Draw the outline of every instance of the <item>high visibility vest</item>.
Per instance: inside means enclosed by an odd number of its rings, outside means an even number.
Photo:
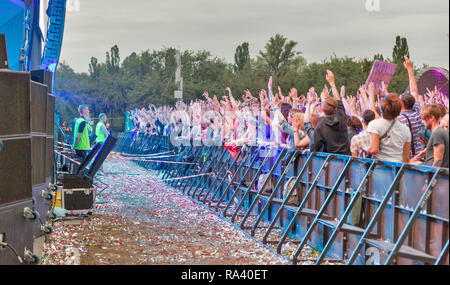
[[[79,141],[77,145],[74,146],[74,149],[79,150],[90,150],[90,145],[89,132],[92,132],[92,129],[88,122],[82,117],[81,117],[76,120],[76,121],[75,125],[73,143],[75,144],[76,139],[78,135],[78,129],[80,124],[84,121],[85,123],[85,127],[82,133]]]
[[[96,143],[100,143],[103,144],[106,139],[107,138],[102,130],[102,126],[105,126],[103,122],[100,121],[96,126]]]

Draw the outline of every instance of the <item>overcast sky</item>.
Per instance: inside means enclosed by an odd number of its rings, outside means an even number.
[[[232,63],[236,46],[244,42],[249,42],[251,56],[255,57],[264,47],[270,37],[279,33],[298,43],[297,50],[302,52],[308,62],[321,61],[333,54],[358,58],[371,57],[379,52],[386,57],[391,57],[396,35],[407,37],[411,58],[415,64],[426,63],[433,66],[449,68],[449,40],[447,36],[449,19],[449,0],[265,0],[68,0],[69,4],[79,2],[79,11],[70,7],[66,15],[64,38],[60,60],[65,61],[77,72],[87,72],[90,59],[93,55],[104,63],[106,51],[115,44],[120,48],[121,61],[132,52],[139,53],[146,50],[158,50],[165,47],[174,47],[183,50],[209,50],[213,54]],[[379,1],[379,9],[375,6]],[[367,2],[375,3],[367,6]]]

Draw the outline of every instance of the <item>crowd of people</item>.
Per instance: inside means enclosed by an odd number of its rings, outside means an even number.
[[[198,99],[187,104],[180,101],[172,107],[167,106],[159,107],[150,104],[149,109],[143,108],[130,111],[130,118],[134,124],[133,134],[142,133],[153,135],[169,136],[173,145],[224,145],[233,155],[240,147],[267,145],[267,144],[289,148],[297,148],[304,151],[323,152],[373,158],[387,161],[429,165],[448,168],[449,152],[449,98],[437,89],[429,90],[424,94],[419,94],[416,80],[411,61],[405,56],[404,67],[408,72],[409,80],[409,92],[398,94],[390,92],[383,82],[378,90],[373,83],[361,85],[355,97],[345,93],[345,86],[338,88],[332,71],[328,70],[325,76],[326,84],[321,91],[310,88],[306,96],[300,95],[295,88],[290,89],[289,94],[284,96],[280,87],[273,91],[271,76],[268,82],[267,90],[261,90],[257,96],[253,96],[247,89],[241,99],[235,99],[230,88],[226,89],[228,95],[219,99],[216,95],[211,97],[206,91],[202,100]]]

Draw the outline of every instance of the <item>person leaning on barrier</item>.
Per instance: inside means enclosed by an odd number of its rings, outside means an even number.
[[[402,109],[398,119],[400,121],[407,126],[411,133],[412,139],[410,153],[410,157],[413,157],[424,149],[424,145],[421,143],[419,134],[422,121],[420,107],[418,103],[415,99],[413,95],[407,94],[401,94],[400,97],[402,104]]]
[[[103,144],[109,135],[109,131],[107,129],[106,124],[107,118],[106,114],[102,113],[99,116],[99,122],[97,123],[95,132],[97,137],[96,139],[96,143],[98,143]]]
[[[396,93],[390,93],[381,102],[382,106],[381,107],[382,118],[376,119],[370,122],[367,128],[367,132],[371,134],[371,144],[368,150],[376,159],[394,162],[400,162],[409,163],[409,158],[411,139],[411,133],[408,127],[397,120],[397,118],[401,111],[401,101]]]
[[[75,122],[74,131],[74,139],[72,147],[75,151],[78,158],[84,159],[87,155],[90,149],[90,132],[92,132],[92,129],[90,125],[87,121],[89,117],[89,109],[87,105],[79,105],[78,109],[80,116]]]
[[[278,118],[277,122],[281,130],[288,135],[286,142],[292,148],[296,147],[300,148],[304,147],[308,145],[310,141],[305,132],[304,123],[303,125],[304,116],[299,109],[292,109],[290,105],[286,103],[282,103],[277,97],[278,96],[273,96],[272,99],[274,106],[272,110]],[[273,128],[274,123],[272,120],[267,114],[263,112],[262,115],[266,122]],[[286,117],[288,118],[286,121]]]
[[[313,151],[318,151],[348,155],[350,155],[350,144],[348,139],[347,120],[345,109],[335,84],[333,73],[329,70],[327,71],[326,79],[331,86],[333,97],[329,96],[326,91],[326,86],[321,94],[322,106],[322,111],[325,116],[318,124],[314,132],[314,147]]]
[[[371,110],[366,110],[363,114],[363,131],[356,135],[352,138],[350,147],[352,154],[352,156],[357,157],[368,157],[367,149],[370,147],[371,143],[371,134],[367,132],[367,127],[371,121],[375,120],[375,113]]]
[[[432,131],[432,134],[428,142],[426,149],[414,157],[411,161],[412,164],[422,164],[420,160],[421,158],[425,157],[423,164],[430,165],[436,167],[440,167],[449,168],[449,132],[440,126],[440,120],[442,117],[442,112],[439,106],[435,104],[426,106],[422,116],[425,124],[426,128]]]
[[[410,94],[403,94],[399,96],[401,100],[401,112],[399,116],[398,115],[398,120],[407,126],[411,133],[412,138],[411,145],[410,153],[410,157],[413,157],[424,149],[424,145],[420,140],[420,134],[419,134],[422,123],[422,116],[419,101],[419,97],[417,83],[415,77],[413,68],[412,63],[407,56],[403,56],[405,60],[403,65],[408,72],[410,89]]]

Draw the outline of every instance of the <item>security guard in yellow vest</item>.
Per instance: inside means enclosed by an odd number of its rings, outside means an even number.
[[[76,154],[79,158],[84,159],[87,155],[91,148],[90,145],[90,133],[92,133],[92,128],[87,121],[89,117],[89,109],[87,105],[81,105],[77,108],[80,114],[80,118],[76,119],[74,130],[74,138],[72,148],[75,149]]]
[[[96,143],[98,143],[103,144],[109,134],[109,132],[107,129],[105,124],[107,120],[107,118],[106,114],[102,113],[99,116],[99,122],[97,123],[95,133],[96,131]]]

